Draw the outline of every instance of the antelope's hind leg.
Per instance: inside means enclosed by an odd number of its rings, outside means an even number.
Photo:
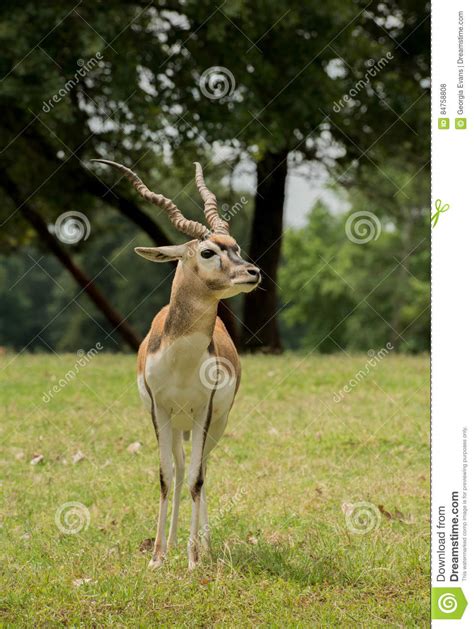
[[[206,437],[208,421],[205,417],[202,421],[195,420],[192,431],[192,443],[191,456],[189,470],[189,485],[192,501],[192,510],[190,531],[188,543],[188,566],[189,570],[194,569],[198,562],[199,558],[198,537],[199,539],[199,524],[201,504],[201,492],[204,481],[203,450]]]
[[[201,541],[204,550],[208,549],[210,544],[210,531],[208,522],[207,503],[204,488],[208,455],[217,444],[225,429],[228,413],[217,420],[203,424],[196,422],[193,428],[192,439],[192,448],[189,475],[189,483],[192,500],[192,510],[191,527],[188,548],[188,566],[190,570],[196,566],[199,560],[199,541]]]
[[[212,422],[209,428],[203,451],[203,459],[204,479],[206,476],[209,455],[213,449],[218,443],[224,432],[227,424],[228,416],[228,411],[222,416]],[[206,490],[203,484],[201,493],[200,518],[200,538],[204,551],[210,551],[210,529],[208,517]]]

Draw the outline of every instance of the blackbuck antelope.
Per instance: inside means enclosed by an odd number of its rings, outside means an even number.
[[[95,160],[119,169],[132,183],[141,196],[165,211],[174,227],[191,237],[190,241],[176,246],[138,247],[135,252],[153,262],[178,261],[171,292],[170,303],[159,311],[139,349],[138,358],[138,386],[141,398],[150,412],[159,445],[161,493],[156,537],[150,567],[160,567],[165,557],[167,548],[176,542],[179,509],[185,462],[183,438],[192,434],[189,486],[192,499],[192,512],[188,551],[188,565],[191,570],[198,561],[201,544],[204,550],[209,547],[209,530],[205,488],[206,471],[209,454],[223,435],[239,384],[241,371],[237,350],[217,312],[219,300],[254,290],[261,281],[260,269],[242,259],[239,244],[230,236],[228,223],[219,216],[216,197],[206,186],[200,164],[196,163],[195,181],[204,204],[204,214],[210,229],[200,223],[186,219],[171,200],[149,190],[136,174],[126,167],[108,160]],[[174,491],[170,532],[166,542],[166,526],[168,499],[173,477],[173,458],[174,462]]]

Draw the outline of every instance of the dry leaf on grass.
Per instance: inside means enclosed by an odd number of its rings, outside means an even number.
[[[400,511],[396,509],[393,514],[385,509],[384,505],[378,505],[379,511],[389,520],[395,520],[400,522],[404,524],[410,525],[415,523],[415,520],[412,514],[405,515]]]
[[[152,538],[146,538],[140,543],[139,550],[141,552],[147,552],[153,549],[154,541]]]
[[[353,513],[354,509],[354,505],[352,503],[348,503],[344,502],[341,505],[342,513],[343,511],[344,515],[349,516]]]
[[[75,587],[79,587],[83,585],[83,584],[92,583],[96,583],[96,581],[92,582],[92,578],[79,578],[74,580],[73,581],[73,586]]]
[[[132,454],[137,454],[141,448],[142,446],[142,444],[138,441],[132,443],[127,447],[127,451]]]
[[[252,534],[248,534],[247,537],[247,542],[252,545],[256,545],[258,542],[258,540],[256,536]]]
[[[401,512],[397,510],[395,512],[395,518],[401,522],[405,524],[410,525],[415,523],[415,519],[413,515],[411,514],[406,515]]]
[[[288,540],[287,536],[286,536],[279,532],[275,531],[274,532],[265,534],[264,537],[266,542],[272,545],[280,545],[287,542]]]
[[[393,518],[392,514],[387,510],[385,509],[384,505],[378,505],[378,508],[381,514],[385,516],[388,520],[392,520]]]
[[[81,450],[78,450],[72,457],[72,463],[75,464],[76,464],[82,461],[86,458],[84,454]]]

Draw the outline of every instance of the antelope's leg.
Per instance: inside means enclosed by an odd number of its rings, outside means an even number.
[[[189,473],[189,487],[192,499],[192,509],[190,533],[188,544],[188,566],[190,570],[195,567],[199,559],[198,552],[199,519],[201,500],[201,492],[204,481],[204,473],[202,457],[207,429],[206,428],[207,422],[205,418],[204,421],[195,420],[192,431],[192,446]]]
[[[173,472],[172,447],[172,428],[169,416],[158,407],[155,402],[154,404],[157,432],[158,430],[160,461],[160,502],[156,536],[152,558],[148,566],[153,569],[161,566],[166,554],[167,547],[166,540],[166,525],[168,501],[169,492],[172,484]]]
[[[171,523],[168,539],[168,548],[176,543],[180,501],[185,469],[185,455],[182,442],[182,431],[180,430],[173,429],[172,434],[172,449],[174,460],[175,479],[172,510]]]
[[[209,454],[219,441],[223,434],[227,424],[228,412],[226,414],[212,422],[209,427],[208,432],[204,446],[203,455],[203,459],[204,477],[206,477],[207,466]],[[209,550],[210,546],[210,528],[208,518],[207,502],[204,485],[201,490],[200,529],[200,536],[204,550]]]
[[[205,551],[208,551],[210,546],[209,530],[208,515],[205,486],[203,485],[201,489],[200,511],[199,516],[199,539]],[[204,465],[204,479],[206,476],[206,471]]]

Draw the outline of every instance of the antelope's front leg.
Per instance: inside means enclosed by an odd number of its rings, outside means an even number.
[[[201,421],[195,420],[192,431],[192,447],[189,474],[189,485],[192,501],[192,511],[190,533],[188,545],[188,566],[191,571],[199,561],[199,546],[198,541],[201,504],[201,495],[205,477],[205,471],[203,463],[203,451],[208,429],[210,414],[212,411],[212,406],[206,413]]]
[[[181,493],[185,472],[185,455],[182,442],[182,430],[173,430],[173,455],[175,467],[175,480],[173,500],[171,522],[168,540],[168,548],[176,544],[177,536],[178,519]]]
[[[160,567],[164,560],[167,548],[166,539],[166,525],[168,502],[168,498],[172,482],[173,476],[172,443],[172,428],[170,418],[167,414],[155,404],[155,414],[158,431],[160,462],[160,502],[156,536],[154,545],[152,558],[149,563],[149,568],[154,569]]]

